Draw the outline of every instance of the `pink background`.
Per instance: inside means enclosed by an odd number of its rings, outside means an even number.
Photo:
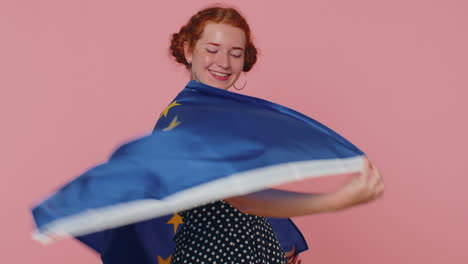
[[[242,93],[268,99],[293,108],[322,122],[343,135],[365,151],[382,171],[387,186],[383,200],[346,211],[295,218],[308,240],[311,249],[302,255],[303,263],[426,263],[468,264],[468,198],[466,194],[468,163],[467,89],[468,85],[468,3],[462,0],[400,0],[388,1],[304,0],[300,1],[237,1],[233,3],[246,14],[260,52],[259,62],[248,75],[248,85]],[[1,196],[0,259],[1,263],[101,263],[92,251],[71,239],[45,247],[29,239],[33,226],[29,210],[34,203],[91,166],[103,161],[118,144],[150,132],[160,112],[188,81],[188,74],[167,55],[169,38],[192,14],[212,1],[121,1],[1,0],[0,5],[0,113],[2,124],[0,143]],[[318,191],[331,188],[343,180],[336,177],[309,181],[301,186],[292,184],[291,189]]]

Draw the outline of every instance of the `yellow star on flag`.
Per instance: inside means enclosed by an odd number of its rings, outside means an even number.
[[[166,223],[169,224],[173,224],[174,226],[174,234],[175,234],[179,225],[179,224],[183,224],[183,222],[182,218],[178,213],[174,213],[174,216]]]
[[[170,264],[171,260],[171,256],[170,256],[166,259],[161,258],[163,257],[157,256],[158,260],[158,264]]]
[[[177,116],[175,116],[173,120],[171,122],[168,127],[164,128],[163,131],[169,131],[171,130],[180,124],[179,120],[178,122],[177,120]]]
[[[164,115],[164,117],[167,117],[169,110],[173,107],[178,105],[182,105],[176,102],[178,101],[174,101],[164,109],[161,114],[160,117]]]

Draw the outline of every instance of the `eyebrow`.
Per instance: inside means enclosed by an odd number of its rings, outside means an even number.
[[[212,42],[209,42],[205,44],[215,45],[213,46],[219,46],[217,47],[221,46],[217,43]],[[242,51],[245,50],[241,47],[234,47],[231,49],[242,50]]]

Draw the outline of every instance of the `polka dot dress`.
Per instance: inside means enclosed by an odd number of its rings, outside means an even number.
[[[287,263],[284,253],[270,224],[266,218],[243,213],[223,201],[217,201],[179,213],[183,217],[184,225],[175,236],[176,247],[171,259],[171,264],[199,263],[202,264],[243,264],[264,264]]]

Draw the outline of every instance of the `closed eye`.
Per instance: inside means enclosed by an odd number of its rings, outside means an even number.
[[[219,51],[215,50],[206,49],[207,52],[210,53],[214,54],[218,52]],[[238,58],[242,57],[242,54],[235,54],[231,53],[231,56]]]
[[[231,51],[230,54],[235,57],[238,58],[242,57],[243,54],[244,53],[238,50],[233,50],[235,51]]]

